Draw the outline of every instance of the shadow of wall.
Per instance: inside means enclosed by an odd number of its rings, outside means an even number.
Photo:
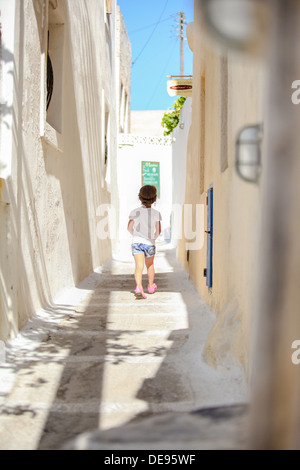
[[[57,365],[55,356],[65,350],[69,351],[66,357],[62,359],[60,365],[62,370],[59,382],[56,386],[56,392],[43,427],[38,448],[40,450],[52,450],[59,449],[67,442],[86,432],[99,429],[103,409],[107,404],[103,403],[104,383],[104,376],[107,365],[111,363],[117,366],[123,359],[125,354],[133,357],[140,353],[130,344],[125,347],[120,344],[123,336],[134,332],[115,329],[108,317],[114,291],[128,293],[132,288],[132,275],[113,275],[108,265],[106,269],[100,274],[94,274],[95,286],[87,298],[78,307],[68,309],[58,305],[58,311],[63,310],[63,320],[41,348],[35,351],[36,358],[40,353],[42,362],[48,357],[49,362]],[[79,289],[89,289],[88,279],[79,285]]]

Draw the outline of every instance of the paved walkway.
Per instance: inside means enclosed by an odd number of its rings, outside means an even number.
[[[244,406],[228,406],[247,402],[246,386],[240,368],[214,370],[201,360],[201,352],[208,333],[214,322],[214,316],[203,302],[184,271],[175,260],[175,253],[167,245],[159,248],[156,261],[158,291],[146,300],[136,300],[134,294],[133,261],[112,261],[90,276],[78,287],[65,292],[54,304],[39,312],[27,325],[17,338],[7,345],[6,362],[0,365],[0,449],[58,449],[67,444],[68,448],[140,449],[201,448],[241,448],[245,445]]]

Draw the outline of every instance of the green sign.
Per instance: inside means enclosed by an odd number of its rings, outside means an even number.
[[[142,161],[142,186],[147,185],[152,185],[156,187],[157,191],[158,199],[160,196],[160,163],[158,162],[150,162]]]

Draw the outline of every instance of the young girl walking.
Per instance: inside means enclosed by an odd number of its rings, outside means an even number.
[[[135,261],[135,275],[136,285],[135,294],[137,298],[146,298],[142,284],[142,276],[144,265],[146,265],[148,277],[148,293],[152,294],[156,291],[157,287],[154,281],[155,272],[154,267],[154,257],[156,253],[155,241],[161,232],[161,213],[150,206],[157,200],[157,191],[155,186],[149,185],[145,185],[140,189],[139,196],[142,205],[129,213],[128,231],[133,235],[131,248]]]

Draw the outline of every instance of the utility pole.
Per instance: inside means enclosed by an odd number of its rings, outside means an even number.
[[[179,32],[178,36],[180,37],[180,75],[184,77],[184,39],[185,41],[184,32],[184,26],[186,23],[186,17],[184,12],[180,10],[180,12],[176,14],[179,16],[177,25],[178,27],[177,29]]]

